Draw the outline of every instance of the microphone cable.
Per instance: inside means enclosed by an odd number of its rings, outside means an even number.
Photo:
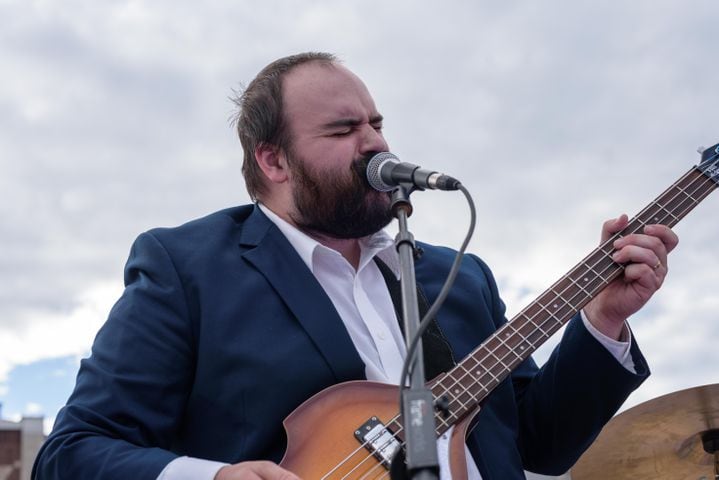
[[[470,193],[460,182],[457,187],[464,195],[467,200],[470,210],[470,223],[468,231],[461,246],[456,255],[446,279],[437,297],[429,309],[421,320],[419,327],[407,350],[407,355],[404,362],[400,379],[400,399],[403,392],[408,388],[407,385],[409,379],[410,367],[413,363],[415,358],[419,341],[447,297],[459,271],[459,268],[468,244],[472,237],[476,226],[476,208]]]

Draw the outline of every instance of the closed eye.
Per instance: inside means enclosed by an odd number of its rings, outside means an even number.
[[[345,130],[331,133],[330,136],[335,137],[341,137],[346,136],[352,133],[353,130],[351,129],[347,129],[349,130]]]

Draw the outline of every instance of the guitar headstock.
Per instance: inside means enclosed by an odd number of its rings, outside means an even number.
[[[718,183],[719,183],[719,143],[713,146],[705,149],[701,152],[701,162],[697,167],[699,170],[711,179]]]

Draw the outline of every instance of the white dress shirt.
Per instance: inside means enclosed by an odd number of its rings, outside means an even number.
[[[260,203],[261,209],[286,237],[328,295],[343,322],[365,366],[367,379],[397,385],[406,353],[405,344],[400,330],[393,303],[383,276],[373,260],[377,255],[399,279],[399,259],[392,240],[386,232],[382,231],[370,236],[360,239],[360,260],[356,270],[340,253],[321,244],[282,219]],[[179,457],[168,464],[156,480],[212,480],[220,468],[227,464],[190,457]],[[630,371],[635,371],[629,352],[631,340],[626,326],[627,342],[617,342],[603,335],[590,324],[582,312],[582,318],[589,331]],[[438,439],[438,453],[440,465],[440,479],[445,480],[451,479],[448,452],[451,429]],[[469,451],[465,445],[469,480],[482,480],[478,469]]]

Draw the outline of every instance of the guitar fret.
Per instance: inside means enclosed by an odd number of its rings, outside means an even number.
[[[574,299],[580,294],[580,289],[577,285],[580,279],[575,279],[571,278],[573,274],[576,278],[578,272],[572,272],[564,278],[563,277],[562,281],[557,283],[557,287],[562,289],[562,294],[561,298],[565,303],[565,305],[572,307]],[[583,277],[587,283],[589,279],[586,275],[580,274],[579,277]]]
[[[451,389],[445,387],[439,393],[433,388],[433,393],[436,398],[444,396],[448,398],[449,410],[446,417],[439,412],[435,413],[435,417],[439,423],[436,428],[438,434],[440,434],[447,430],[453,423],[460,419],[463,414],[467,411],[467,404],[459,397],[455,396],[455,392]],[[464,393],[470,393],[470,398],[474,398],[469,391],[463,390]],[[437,386],[442,387],[443,378],[438,384]],[[452,379],[451,375],[444,378]]]
[[[450,423],[448,418],[446,419],[440,415],[435,414],[435,420],[439,422],[440,424],[435,427],[435,431],[437,435],[438,436],[447,431],[454,422]]]
[[[555,314],[548,309],[548,308],[543,305],[540,305],[541,309],[542,310],[547,313],[548,317],[547,320],[553,320],[560,323],[561,325],[561,320],[555,316]],[[544,327],[536,327],[538,329],[534,331],[540,333],[544,336],[548,336],[546,332],[544,332]],[[546,323],[546,319],[542,324],[543,325],[547,324]],[[528,339],[531,335],[531,334],[527,337]],[[531,340],[529,344],[532,344]]]
[[[586,272],[586,274],[593,273],[598,276],[600,276],[600,273],[595,270],[592,266],[586,265],[588,272]],[[612,252],[611,252],[606,255],[611,259],[611,256]]]
[[[523,349],[524,347],[522,344],[522,342],[526,342],[527,340],[527,338],[520,332],[522,331],[518,331],[514,334],[522,339],[517,345],[520,349]],[[535,325],[537,329],[539,327]]]
[[[467,392],[467,390],[464,390],[464,386],[461,387],[463,388],[454,388],[451,390],[452,396],[453,396],[455,401],[458,402],[463,405],[467,405],[466,404],[462,399],[461,400],[462,394]]]
[[[680,219],[674,213],[673,209],[670,209],[667,205],[657,204],[662,210],[666,211],[669,216],[672,220],[679,221]],[[684,200],[688,200],[692,203],[696,203],[693,197],[687,193],[684,189],[681,188],[677,190],[687,196],[682,200],[675,199],[679,206],[684,203]]]
[[[523,360],[523,358],[518,354],[514,348],[511,348],[507,345],[511,354],[512,352],[519,360]],[[500,337],[500,341],[504,344],[504,339],[503,341]]]
[[[477,403],[477,399],[471,391],[471,382],[467,387],[463,385],[464,389],[463,393],[469,396],[468,402],[460,401],[462,407],[466,407],[468,405],[473,405]],[[465,373],[462,378],[467,378],[470,380],[472,380],[471,374],[466,368],[462,367]]]
[[[468,386],[464,386],[463,379],[467,379],[471,380],[473,379],[470,371],[472,369],[467,369],[463,362],[457,366],[462,369],[464,373],[462,375],[459,379],[455,379],[455,383],[463,386],[465,393],[469,394],[470,397],[474,397],[470,390]],[[469,356],[469,359],[475,360],[475,359]]]
[[[680,219],[670,210],[666,207],[658,203],[656,204],[660,207],[660,211],[663,211],[671,217],[676,220]],[[686,194],[683,189],[679,189],[680,193],[685,193],[691,200],[692,197],[690,195]]]
[[[555,296],[558,300],[559,301],[566,305],[568,305],[570,302],[565,299],[562,295],[561,293],[557,293],[554,289],[555,288],[550,288],[550,292],[555,295]]]
[[[572,280],[573,284],[577,286],[583,293],[590,297],[592,295],[587,291],[585,290],[583,286],[578,283],[574,282],[574,280]]]
[[[475,373],[475,377],[477,378],[481,377],[482,373],[484,370],[484,368],[477,358],[473,356],[468,359],[471,359],[474,363],[474,364],[471,368],[467,368],[463,367],[466,373],[476,369]]]
[[[700,200],[696,199],[692,194],[687,193],[687,195],[692,202],[692,203],[697,204],[698,204]]]
[[[547,306],[539,304],[545,312],[549,314],[549,319],[553,320],[557,322],[561,325],[563,324],[562,320],[556,315],[561,312],[561,310],[565,305],[560,306],[560,304],[556,302],[553,302],[551,307],[554,311],[550,310]],[[543,336],[549,337],[551,335],[543,329],[545,328],[540,328],[539,331]]]
[[[517,335],[523,339],[527,338],[521,331],[527,327],[528,327],[530,332],[541,328],[541,325],[534,320],[538,317],[542,310],[542,306],[537,302],[531,306],[519,315],[523,321],[517,322],[519,327],[520,328],[513,328],[514,333],[510,339],[511,341],[516,342],[517,340]]]
[[[702,199],[717,188],[717,181],[696,168],[687,173],[630,221],[627,227],[591,252],[587,257],[495,333],[431,387],[435,397],[446,396],[450,409],[446,417],[437,412],[437,429],[440,433],[470,412],[500,383],[505,380],[514,368],[527,358],[581,308],[608,284],[621,274],[623,266],[613,261],[611,257],[614,252],[613,243],[616,239],[641,231],[644,226],[655,223],[671,226],[679,221]]]
[[[448,394],[453,398],[449,400],[449,416],[457,419],[461,418],[464,414],[479,403],[479,399],[471,392],[471,386],[476,382],[472,382],[469,387],[463,385],[462,380],[454,377],[453,375],[445,377],[453,380],[453,384],[452,388],[448,388],[441,384],[445,381],[444,377],[440,383],[440,386],[444,387],[444,395]],[[470,356],[458,365],[455,370],[460,369],[464,371],[463,377],[473,380],[469,371],[464,364],[467,360],[474,359]],[[442,393],[432,392],[439,397]],[[462,388],[456,388],[457,384]]]
[[[543,311],[547,314],[549,319],[556,319],[554,312],[553,312],[539,302],[537,302],[538,308],[539,311],[533,317],[529,317],[526,313],[521,316],[534,327],[534,330],[527,335],[526,336],[520,332],[518,332],[524,341],[529,341],[531,346],[532,342],[528,340],[532,333],[537,332],[544,336],[548,338],[550,337],[549,333],[544,330],[544,325],[546,322],[546,320],[541,322],[541,325],[534,321],[534,317],[536,317],[539,313]]]
[[[459,402],[461,404],[465,404],[461,399],[462,394],[466,392],[466,389],[460,380],[456,380],[451,387],[445,388],[445,395],[449,395],[454,399],[449,401]],[[457,386],[458,385],[462,388],[458,388]]]
[[[530,323],[537,329],[541,328],[534,322],[533,318],[528,316],[527,314],[523,314],[523,318],[524,318]],[[517,330],[515,330],[515,334],[522,334]]]
[[[473,405],[475,405],[479,403],[478,398],[474,395],[470,389],[468,389],[467,392],[472,400]]]
[[[536,328],[535,332],[540,334],[544,337],[550,338],[549,337],[551,336],[548,331],[547,333],[544,329],[544,327],[540,327],[539,325],[537,325],[533,320],[531,324],[536,326]],[[556,321],[556,317],[552,316],[551,318],[555,319]]]
[[[656,202],[648,211],[652,211],[656,206],[656,210],[652,215],[647,215],[653,217],[654,222],[660,222],[668,217],[671,217],[671,211],[666,208],[661,206],[660,202]],[[671,204],[671,199],[666,200],[662,197],[661,202]],[[676,200],[676,194],[671,196]]]
[[[509,369],[508,368],[504,363],[500,357],[494,352],[494,351],[490,353],[497,361],[500,365],[502,365],[505,369]]]
[[[494,374],[491,369],[492,368],[490,368],[486,370],[485,375],[487,375],[491,376],[493,381],[497,383],[499,383],[498,379]]]
[[[494,340],[494,339],[487,342],[487,347],[491,348],[492,354],[496,356],[499,359],[504,358],[510,352],[512,348],[505,342],[501,338]]]
[[[470,373],[468,369],[462,364],[461,363],[458,365],[464,372],[463,377]]]
[[[542,304],[541,302],[537,302],[540,307],[540,310],[542,310],[550,316],[550,317],[554,315],[554,314],[547,306]]]

